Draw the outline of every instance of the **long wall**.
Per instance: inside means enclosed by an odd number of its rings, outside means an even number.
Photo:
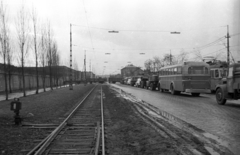
[[[12,73],[10,84],[11,82],[11,88],[13,92],[16,91],[21,91],[23,89],[23,85],[22,76],[21,74],[14,73],[13,75]],[[26,74],[25,77],[25,86],[26,90],[31,90],[36,88],[36,83],[37,85],[36,79],[36,75],[32,75]],[[5,84],[4,73],[0,73],[0,93],[4,92],[5,90]],[[45,87],[50,87],[50,79],[48,75],[46,75],[45,80]],[[42,76],[39,76],[39,88],[43,88],[43,80]],[[63,79],[61,78],[58,80],[58,86],[63,85]],[[57,85],[57,81],[53,78],[52,77],[53,85],[54,86],[56,86]],[[8,91],[9,89],[9,83],[8,85]]]

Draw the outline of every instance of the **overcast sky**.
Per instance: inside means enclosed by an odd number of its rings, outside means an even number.
[[[129,61],[136,66],[144,67],[144,61],[152,58],[156,56],[162,57],[166,54],[170,53],[176,56],[182,51],[189,52],[189,60],[196,60],[195,50],[200,48],[202,56],[218,55],[222,53],[219,58],[226,60],[226,39],[212,46],[202,49],[202,47],[227,35],[227,29],[226,25],[229,25],[229,31],[232,36],[230,40],[230,50],[235,60],[240,60],[240,11],[240,0],[117,0],[29,0],[25,0],[25,4],[30,10],[33,5],[35,7],[41,20],[44,21],[49,20],[51,24],[61,55],[61,60],[65,65],[69,65],[70,41],[70,23],[73,24],[72,31],[73,35],[72,39],[75,46],[73,46],[73,60],[78,63],[79,70],[83,69],[84,50],[86,51],[87,59],[87,70],[89,70],[89,62],[91,58],[93,71],[97,74],[102,74],[105,66],[104,74],[112,74],[119,73],[119,69],[127,65]],[[12,32],[16,31],[15,24],[16,14],[20,7],[22,2],[18,0],[5,0],[3,4],[7,4],[10,25]],[[116,30],[120,33],[108,33],[108,30]],[[178,31],[182,34],[170,34],[174,31]],[[30,59],[29,65],[35,65]],[[109,56],[104,53],[111,53]],[[145,53],[145,55],[140,55],[140,53]],[[19,50],[17,46],[15,50]]]

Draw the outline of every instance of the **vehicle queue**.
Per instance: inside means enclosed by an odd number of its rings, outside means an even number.
[[[210,67],[207,63],[203,62],[193,62],[185,62],[181,64],[164,67],[159,70],[159,72],[152,75],[144,76],[137,76],[124,78],[122,82],[124,84],[152,90],[157,90],[161,92],[169,91],[174,95],[180,94],[182,92],[191,93],[192,96],[198,96],[202,93],[210,93],[216,92],[216,99],[217,103],[221,105],[225,104],[227,99],[236,99],[234,100],[240,99],[240,63],[236,63],[229,66],[229,68],[223,68],[222,66],[216,67]]]

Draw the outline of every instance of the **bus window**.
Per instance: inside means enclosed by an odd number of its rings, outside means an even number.
[[[170,68],[169,71],[169,75],[172,75],[172,68]]]
[[[193,71],[192,67],[189,67],[188,70],[188,74],[193,74],[192,69]]]
[[[217,68],[215,71],[215,78],[218,78],[219,76],[219,72]]]
[[[208,74],[208,69],[209,68],[205,67],[204,66],[205,74]]]
[[[177,69],[177,74],[182,74],[182,69],[183,68],[179,67]]]
[[[211,70],[210,72],[211,74],[212,79],[214,76],[214,70]]]
[[[177,68],[174,68],[173,71],[174,73],[172,74],[177,74]]]
[[[208,74],[208,68],[203,66],[192,66],[188,68],[188,74]]]

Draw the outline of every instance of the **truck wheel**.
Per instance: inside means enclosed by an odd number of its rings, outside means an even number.
[[[224,98],[224,94],[222,89],[220,88],[218,88],[216,92],[216,99],[218,104],[220,105],[224,105],[226,103],[226,99]]]
[[[194,96],[197,97],[198,95],[199,97],[200,93],[191,93],[193,97]]]
[[[170,90],[172,95],[176,95],[177,94],[175,90],[174,89],[173,83],[172,85],[171,83]]]
[[[150,90],[152,90],[153,92],[154,88],[154,87],[152,83],[150,85]]]
[[[158,90],[161,92],[163,92],[163,89],[162,89],[160,84],[159,83]]]

